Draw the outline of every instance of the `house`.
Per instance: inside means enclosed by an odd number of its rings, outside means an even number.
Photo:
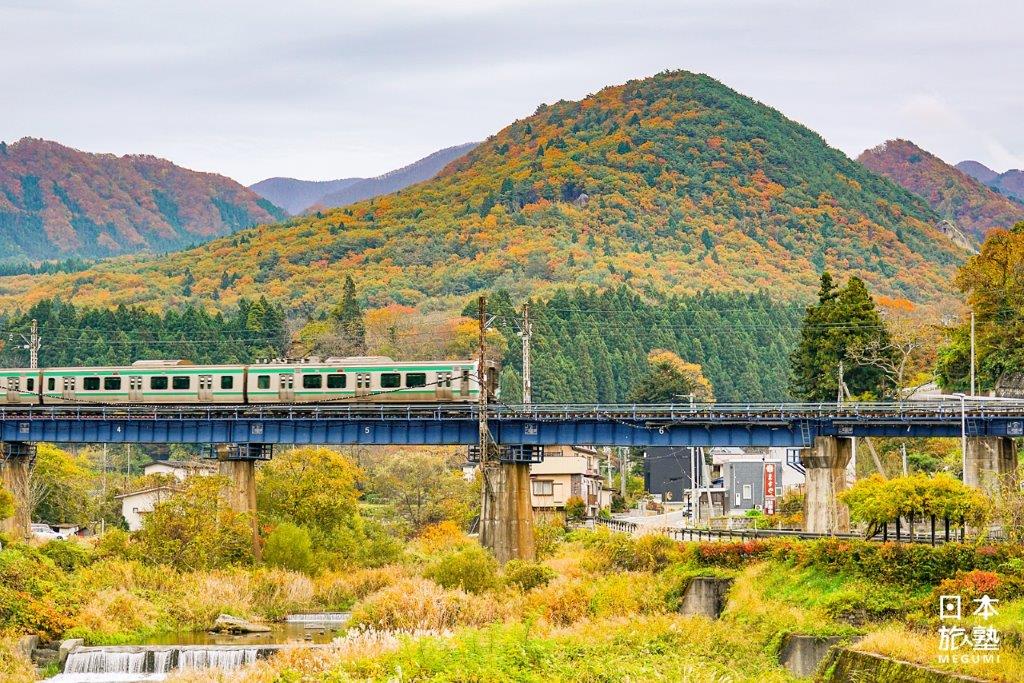
[[[196,461],[155,460],[144,466],[143,471],[144,475],[153,475],[160,474],[173,476],[179,481],[183,481],[193,475],[205,476],[216,474],[218,470],[216,465],[212,463]]]
[[[581,498],[586,506],[586,516],[595,517],[602,508],[610,507],[612,491],[605,487],[599,469],[600,456],[596,449],[578,446],[556,446],[546,448],[544,461],[530,465],[531,497],[534,510],[540,513],[564,510],[566,502],[573,496]]]
[[[137,531],[142,528],[143,520],[146,514],[152,512],[156,504],[170,497],[176,490],[173,486],[161,485],[115,496],[121,503],[122,515],[127,523],[129,531]]]

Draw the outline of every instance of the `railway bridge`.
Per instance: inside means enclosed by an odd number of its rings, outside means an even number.
[[[876,403],[728,403],[684,405],[588,404],[486,405],[486,429],[502,466],[521,475],[501,478],[502,486],[525,486],[522,474],[528,464],[542,459],[544,445],[633,446],[773,446],[799,448],[807,476],[807,531],[828,533],[847,529],[849,522],[835,496],[846,484],[844,471],[851,455],[854,437],[942,437],[962,439],[966,483],[988,488],[1017,471],[1013,438],[1024,436],[1024,400],[949,397],[939,400]],[[8,523],[11,530],[28,528],[27,482],[36,443],[162,443],[209,444],[215,447],[223,471],[237,484],[233,505],[241,509],[254,507],[254,462],[271,457],[275,445],[478,445],[482,436],[479,404],[378,404],[337,402],[320,404],[106,406],[100,405],[18,406],[0,407],[0,440],[3,444],[3,475],[8,487],[19,501],[19,514]],[[507,498],[520,506],[530,498],[513,492]]]

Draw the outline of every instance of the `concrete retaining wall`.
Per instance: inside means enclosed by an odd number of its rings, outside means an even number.
[[[840,648],[835,648],[828,653],[820,668],[820,680],[829,683],[845,683],[849,681],[870,681],[880,683],[986,683],[981,679],[939,671],[915,664],[891,659],[879,655]]]

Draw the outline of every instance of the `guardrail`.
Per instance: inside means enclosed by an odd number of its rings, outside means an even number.
[[[904,535],[899,538],[876,535],[869,537],[854,533],[813,533],[796,530],[746,529],[742,530],[720,530],[656,527],[646,527],[637,523],[624,520],[603,520],[599,519],[594,522],[615,531],[634,534],[640,531],[645,531],[662,534],[678,541],[700,542],[762,540],[774,538],[793,538],[803,540],[828,539],[840,539],[879,542],[893,542],[926,544],[934,546],[952,542],[963,542],[967,540],[965,530],[961,528],[949,538],[943,535],[917,533]],[[985,540],[993,542],[1002,542],[1002,538],[987,536]]]

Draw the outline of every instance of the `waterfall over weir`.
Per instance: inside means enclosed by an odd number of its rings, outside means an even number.
[[[280,649],[281,645],[241,646],[133,646],[111,647],[79,647],[69,654],[62,674],[51,680],[67,683],[106,682],[127,682],[161,680],[172,670],[182,668],[234,670],[251,663]]]

